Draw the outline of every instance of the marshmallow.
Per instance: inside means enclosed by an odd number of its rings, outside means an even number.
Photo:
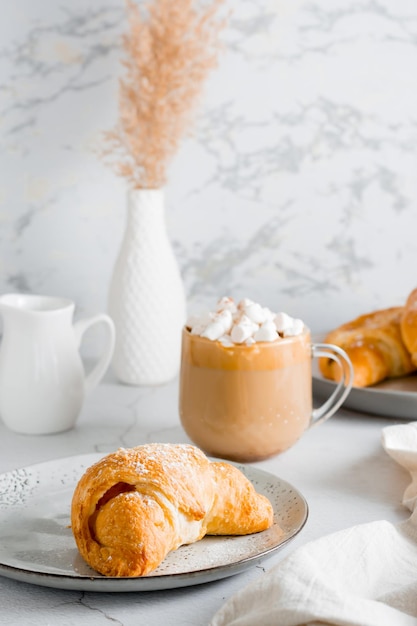
[[[292,319],[292,323],[290,327],[284,330],[284,336],[293,336],[298,335],[302,333],[304,328],[304,324],[302,320],[298,318],[294,318],[296,319]]]
[[[250,303],[249,305],[245,306],[244,311],[245,315],[251,320],[255,323],[262,324],[266,321],[266,317],[264,309],[260,304],[256,303]]]
[[[250,337],[258,330],[258,324],[255,324],[250,318],[245,315],[241,315],[241,317],[236,321],[231,330],[231,338],[234,343],[243,343]]]
[[[238,303],[237,308],[241,311],[242,311],[248,306],[255,303],[253,301],[247,298],[244,298]]]
[[[265,307],[264,306],[263,310],[265,318],[265,321],[274,321],[275,317],[275,313],[270,310],[269,308]]]
[[[203,333],[206,328],[206,326],[202,324],[195,324],[193,325],[187,324],[187,327],[191,328],[191,335],[197,335],[201,336],[202,332]]]
[[[237,306],[234,301],[233,298],[227,297],[223,297],[218,301],[216,309],[217,312],[221,312],[227,310],[229,310],[232,314],[232,315],[236,313],[237,309]]]
[[[225,347],[233,347],[234,345],[234,344],[229,335],[224,335],[217,340]]]
[[[212,321],[200,334],[200,336],[209,339],[213,341],[217,340],[224,335],[224,327],[222,323],[218,321]]]
[[[281,312],[277,313],[274,319],[275,324],[277,332],[285,332],[286,330],[291,328],[293,320],[287,313]]]
[[[216,340],[226,333],[230,331],[231,327],[232,327],[233,319],[231,311],[226,309],[214,315],[209,323],[204,330],[200,333],[202,337],[205,337],[211,340]]]
[[[301,319],[294,318],[283,312],[275,314],[269,309],[247,298],[243,299],[237,304],[230,297],[223,297],[217,303],[216,310],[199,316],[191,316],[187,322],[187,326],[193,335],[198,335],[213,341],[218,341],[226,348],[231,347],[236,344],[252,345],[257,342],[271,342],[278,340],[280,336],[291,336],[301,334],[304,329],[304,324]]]
[[[233,317],[232,313],[229,309],[225,309],[216,315],[214,319],[218,322],[221,323],[224,329],[224,333],[228,333],[231,330],[233,322]]]
[[[256,343],[258,341],[270,342],[274,341],[279,338],[274,322],[268,321],[263,324],[260,327],[255,333],[253,337]]]

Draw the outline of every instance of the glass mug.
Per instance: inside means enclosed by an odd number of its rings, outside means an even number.
[[[312,343],[308,328],[300,335],[286,337],[277,341],[225,347],[220,343],[193,334],[185,327],[182,332],[182,345],[180,379],[179,413],[184,430],[193,442],[210,455],[241,462],[253,462],[273,456],[291,447],[309,427],[322,423],[334,414],[350,392],[353,379],[353,368],[348,356],[342,349],[331,344]],[[333,392],[323,405],[313,410],[312,385],[312,357],[331,359],[339,363],[342,375]]]

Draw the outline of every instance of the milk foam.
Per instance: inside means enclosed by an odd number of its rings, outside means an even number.
[[[218,302],[215,310],[199,316],[191,316],[187,321],[187,326],[193,335],[198,335],[213,341],[219,341],[226,347],[241,344],[251,345],[257,342],[272,342],[284,337],[299,335],[304,331],[305,326],[301,319],[291,317],[285,312],[274,313],[269,309],[251,300],[246,298],[237,303],[231,297],[223,297]]]

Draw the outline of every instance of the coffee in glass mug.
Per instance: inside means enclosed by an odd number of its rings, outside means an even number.
[[[230,298],[222,298],[217,304],[216,310],[203,316],[190,318],[182,332],[179,412],[182,425],[192,441],[210,455],[242,462],[251,462],[271,457],[291,447],[308,428],[329,418],[340,407],[351,388],[352,371],[349,359],[342,349],[332,345],[312,343],[309,330],[302,321],[283,313],[276,314],[248,299],[236,303]],[[312,387],[312,357],[331,358],[340,364],[342,377],[329,399],[319,408],[313,410]]]

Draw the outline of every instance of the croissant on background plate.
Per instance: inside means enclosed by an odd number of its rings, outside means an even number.
[[[354,373],[353,386],[358,387],[370,386],[389,378],[405,376],[417,370],[417,288],[409,296],[404,306],[387,308],[363,315],[331,331],[325,338],[326,342],[335,344],[346,351],[352,362]],[[338,381],[341,375],[339,366],[335,362],[328,359],[319,359],[319,367],[324,377]]]
[[[407,349],[410,354],[413,364],[417,369],[417,289],[414,289],[410,294],[405,305],[401,321],[401,335]]]
[[[169,552],[184,544],[193,543],[207,534],[222,535],[245,535],[265,530],[273,524],[273,507],[266,497],[256,492],[251,482],[233,465],[223,462],[212,462],[196,446],[177,444],[148,444],[129,449],[121,449],[108,455],[86,470],[75,488],[71,510],[71,527],[80,554],[93,569],[107,576],[122,577],[142,576],[148,574],[160,564]]]

